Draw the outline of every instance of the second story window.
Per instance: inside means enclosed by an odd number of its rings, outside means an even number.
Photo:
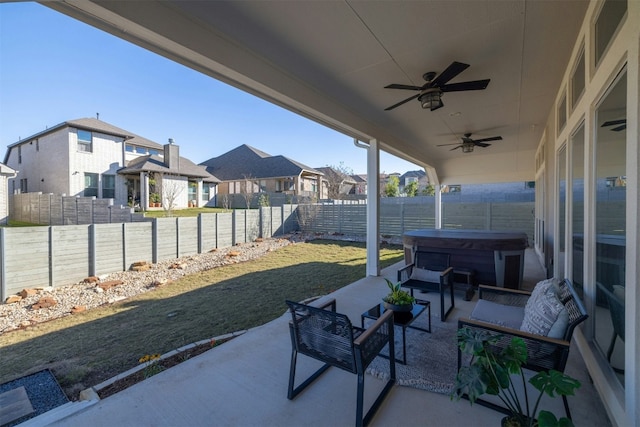
[[[83,152],[92,152],[92,133],[89,131],[77,129],[77,150]]]
[[[125,146],[125,151],[128,152],[134,152],[134,148],[135,148],[133,145],[127,144]]]
[[[18,163],[21,164],[22,162],[22,153],[21,146],[18,146]]]

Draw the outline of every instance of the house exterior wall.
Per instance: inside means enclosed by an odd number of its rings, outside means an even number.
[[[77,149],[78,145],[77,131],[71,127],[68,136],[68,152],[70,177],[69,194],[76,196],[84,195],[85,184],[84,173],[98,173],[98,198],[103,198],[103,178],[106,174],[115,176],[115,195],[114,200],[116,204],[127,205],[126,179],[117,175],[117,170],[123,166],[123,138],[96,132],[92,132],[92,152],[84,152]],[[74,174],[77,170],[79,173]]]
[[[26,180],[28,192],[35,192],[65,194],[69,194],[69,185],[70,177],[68,151],[68,129],[66,127],[30,140],[26,140],[19,145],[11,148],[6,164],[17,172],[16,177],[9,180],[9,193],[21,193],[21,180]]]

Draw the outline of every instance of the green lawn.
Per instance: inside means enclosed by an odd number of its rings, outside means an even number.
[[[212,213],[229,212],[231,211],[226,209],[220,208],[216,208],[200,207],[198,208],[193,208],[177,209],[172,211],[172,217],[195,217],[202,213]],[[167,212],[164,210],[154,210],[152,211],[147,211],[144,213],[145,217],[154,218],[163,218],[167,217]]]
[[[269,253],[256,260],[225,266],[188,276],[164,286],[125,301],[43,323],[24,329],[0,334],[0,352],[2,356],[0,367],[0,383],[46,368],[51,369],[69,397],[76,400],[79,392],[138,365],[138,359],[147,354],[158,353],[162,354],[190,343],[261,325],[282,315],[286,310],[285,299],[300,300],[329,293],[366,276],[366,247],[363,243],[317,240],[312,242],[294,244]],[[404,259],[401,246],[386,246],[381,249],[381,266],[385,267]]]

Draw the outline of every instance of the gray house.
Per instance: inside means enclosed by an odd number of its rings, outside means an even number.
[[[219,156],[200,163],[212,175],[219,179],[217,205],[225,207],[245,207],[256,203],[260,193],[285,201],[300,197],[315,199],[320,198],[320,190],[322,182],[322,172],[281,155],[273,156],[248,145],[244,144]]]
[[[7,224],[8,220],[8,179],[14,177],[17,172],[4,164],[0,162],[0,224]]]

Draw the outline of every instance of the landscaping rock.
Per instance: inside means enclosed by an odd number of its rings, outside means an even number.
[[[17,295],[12,295],[8,297],[7,297],[5,301],[6,304],[11,304],[16,303],[22,300],[23,299],[21,296]]]
[[[56,305],[57,303],[55,299],[51,297],[43,297],[34,304],[32,305],[32,309],[34,310],[46,308],[50,308]]]
[[[124,281],[120,280],[113,280],[109,281],[106,281],[98,284],[97,286],[105,291],[106,291],[114,287],[124,284]]]

